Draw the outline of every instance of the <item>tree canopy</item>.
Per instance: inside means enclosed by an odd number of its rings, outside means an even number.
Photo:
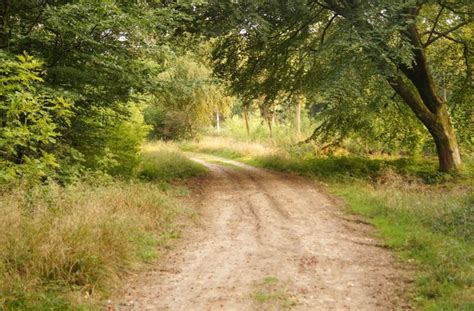
[[[469,60],[472,55],[472,5],[466,1],[292,1],[275,0],[271,1],[234,1],[230,2],[210,1],[197,10],[196,28],[206,28],[209,35],[219,36],[219,43],[213,54],[215,70],[231,81],[234,91],[250,96],[267,96],[270,102],[280,91],[330,94],[333,102],[361,100],[366,101],[381,94],[397,94],[389,99],[405,103],[433,137],[438,152],[440,169],[444,171],[456,170],[461,162],[457,139],[448,110],[469,104],[472,76]],[[449,52],[450,58],[440,58],[438,54],[441,48]],[[465,132],[466,122],[457,122],[460,132]],[[447,76],[451,77],[449,84],[445,82]],[[341,109],[345,114],[349,109]],[[444,91],[450,95],[444,97]]]
[[[301,124],[301,98],[313,119],[314,131],[310,138],[323,149],[340,143],[349,136],[361,141],[381,141],[384,146],[402,146],[407,150],[420,150],[430,135],[436,149],[441,171],[457,171],[461,165],[461,150],[472,150],[473,143],[470,131],[472,88],[472,4],[468,1],[402,0],[392,1],[284,0],[230,1],[141,1],[45,0],[19,1],[2,0],[0,7],[0,115],[2,122],[0,149],[2,165],[1,180],[9,180],[33,174],[38,181],[53,176],[65,182],[91,169],[126,175],[133,171],[144,138],[171,139],[193,137],[200,130],[227,116],[233,106],[242,104],[243,108],[234,109],[244,115],[248,131],[248,114],[254,104],[272,132],[273,122],[280,120],[288,121],[295,108],[297,124]]]
[[[49,0],[17,1],[3,0],[0,6],[0,63],[1,81],[0,90],[2,126],[0,150],[2,157],[2,180],[25,176],[26,172],[37,172],[36,179],[56,175],[66,179],[80,173],[76,170],[97,169],[129,175],[138,156],[142,142],[150,128],[144,124],[142,113],[160,99],[168,112],[190,110],[193,120],[209,120],[202,114],[212,109],[207,100],[213,93],[220,93],[213,106],[218,105],[217,99],[226,99],[221,87],[211,81],[209,70],[197,60],[193,61],[185,57],[187,40],[176,34],[178,29],[189,17],[179,9],[183,7],[172,2],[150,1],[55,1]],[[195,83],[206,84],[208,88],[196,87]],[[28,163],[33,164],[24,169],[18,169]],[[172,70],[177,73],[171,78]]]

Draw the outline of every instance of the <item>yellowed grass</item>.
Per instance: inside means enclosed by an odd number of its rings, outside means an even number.
[[[143,145],[142,148],[142,152],[144,153],[165,152],[180,152],[178,147],[177,147],[175,143],[171,142],[159,141],[151,141],[153,142],[148,142]]]
[[[67,188],[51,185],[29,190],[18,189],[0,198],[0,308],[29,310],[36,306],[45,309],[65,309],[67,305],[90,301],[90,297],[95,298],[102,297],[105,288],[109,288],[118,278],[120,274],[137,266],[137,263],[151,260],[157,256],[157,246],[164,243],[167,237],[177,236],[178,228],[173,225],[173,217],[180,212],[175,202],[155,185],[140,183],[132,184],[116,182],[106,186],[93,187],[82,184]]]
[[[275,147],[270,146],[255,142],[251,142],[241,141],[233,139],[226,137],[215,137],[207,136],[202,139],[198,141],[193,142],[192,145],[195,149],[199,150],[208,151],[217,151],[225,149],[243,155],[255,157],[262,156],[267,156],[281,153],[281,151]]]

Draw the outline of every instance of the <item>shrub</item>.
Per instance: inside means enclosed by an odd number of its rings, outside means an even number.
[[[2,130],[0,134],[0,182],[10,182],[20,177],[29,182],[35,182],[48,175],[58,166],[56,154],[54,150],[63,129],[69,126],[69,121],[72,114],[72,103],[65,98],[48,95],[41,91],[42,83],[42,63],[25,53],[13,59],[0,50],[0,117],[2,121]]]

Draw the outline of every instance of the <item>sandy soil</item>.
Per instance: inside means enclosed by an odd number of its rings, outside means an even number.
[[[390,252],[374,239],[372,227],[346,213],[312,181],[301,177],[254,168],[240,163],[209,156],[194,156],[195,160],[208,166],[211,172],[194,201],[201,215],[200,225],[187,231],[183,240],[159,264],[149,271],[127,280],[126,292],[118,299],[114,299],[115,309],[124,310],[362,310],[392,310],[409,309],[401,298],[404,281]]]

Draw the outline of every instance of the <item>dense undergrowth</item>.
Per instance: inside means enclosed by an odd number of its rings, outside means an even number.
[[[416,307],[427,310],[472,310],[474,306],[474,274],[472,269],[474,262],[474,196],[472,190],[473,173],[472,162],[468,160],[463,173],[459,176],[443,174],[436,171],[436,163],[428,160],[423,161],[406,158],[390,159],[340,156],[336,157],[316,157],[293,151],[289,152],[275,147],[266,147],[262,144],[215,138],[206,138],[198,142],[183,144],[183,149],[215,154],[249,163],[256,166],[277,170],[293,172],[316,179],[328,187],[330,192],[344,199],[350,212],[366,216],[378,229],[379,233],[389,247],[393,248],[402,260],[410,262],[416,269],[416,287],[410,294],[409,298]]]
[[[121,180],[99,172],[92,173],[72,185],[62,186],[53,181],[32,187],[17,187],[5,189],[0,198],[0,288],[0,310],[45,310],[92,309],[99,308],[101,300],[108,295],[121,276],[158,257],[160,251],[180,235],[180,219],[192,216],[192,212],[176,197],[190,193],[178,181],[184,178],[203,174],[205,169],[185,157],[177,150],[165,144],[149,144],[144,150],[141,163],[134,175],[127,179]]]

